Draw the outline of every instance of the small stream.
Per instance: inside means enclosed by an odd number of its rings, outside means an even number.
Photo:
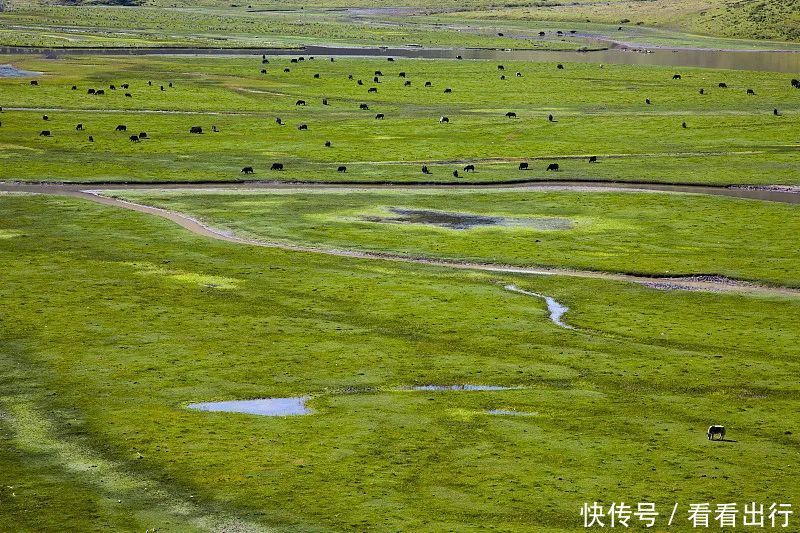
[[[577,329],[562,321],[562,316],[570,309],[562,304],[561,304],[551,297],[524,290],[512,284],[513,285],[506,285],[504,289],[514,292],[543,299],[545,300],[550,316],[551,321],[557,325],[565,329],[573,330]]]

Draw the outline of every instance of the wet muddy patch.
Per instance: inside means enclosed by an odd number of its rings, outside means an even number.
[[[0,66],[0,78],[14,78],[31,77],[36,76],[41,74],[37,72],[26,71],[17,68],[9,64],[5,64]]]
[[[290,416],[311,414],[312,412],[305,404],[308,398],[306,397],[290,397],[286,398],[271,398],[199,403],[194,403],[187,406],[190,409],[212,412],[224,412],[249,414],[263,416]]]
[[[512,218],[497,216],[490,216],[465,213],[392,207],[387,210],[392,214],[387,216],[367,215],[359,217],[362,221],[378,223],[407,224],[416,224],[427,225],[457,230],[466,230],[478,227],[504,226],[525,227],[541,230],[567,230],[573,227],[572,220],[560,218]]]
[[[570,309],[568,307],[558,302],[551,297],[528,291],[521,289],[515,285],[506,285],[505,289],[509,291],[531,296],[545,300],[549,312],[550,320],[557,325],[565,329],[574,330],[577,329],[565,323],[562,319],[563,315]]]

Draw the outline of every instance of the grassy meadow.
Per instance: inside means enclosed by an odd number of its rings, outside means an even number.
[[[357,249],[516,266],[544,266],[662,276],[705,274],[800,287],[800,257],[794,235],[800,227],[800,219],[795,205],[694,195],[639,193],[601,193],[521,191],[379,191],[355,190],[309,192],[300,190],[275,192],[129,191],[108,193],[126,199],[188,214],[214,227],[261,240],[298,243],[314,246]],[[429,223],[392,223],[395,208],[472,215],[501,219],[497,224],[455,230]]]
[[[654,501],[667,512],[675,501],[796,501],[800,495],[792,476],[797,460],[797,338],[800,310],[797,298],[656,291],[632,284],[564,278],[492,275],[258,248],[211,241],[149,216],[54,196],[0,195],[0,252],[4,261],[0,339],[0,472],[4,472],[0,501],[5,528],[16,530],[76,529],[251,530],[479,529],[490,526],[509,531],[574,531],[580,527],[579,509],[584,501]],[[189,402],[251,397],[309,395],[313,415],[281,418],[194,412],[184,408]],[[564,319],[578,330],[564,330],[549,321],[543,301],[503,290],[507,282],[553,297],[571,308]],[[515,389],[483,392],[400,391],[409,385],[462,383],[505,385]],[[718,419],[727,425],[731,442],[708,443],[704,428]],[[513,410],[528,416],[488,415],[490,409]]]
[[[289,57],[271,57],[263,66],[259,58],[154,57],[142,58],[72,57],[53,60],[6,55],[0,61],[37,73],[38,86],[31,86],[26,78],[0,78],[0,158],[0,180],[70,181],[227,181],[241,179],[300,181],[455,181],[451,171],[473,162],[478,172],[458,177],[462,181],[501,181],[527,179],[579,179],[711,184],[792,184],[798,182],[797,141],[800,128],[796,90],[789,85],[791,76],[755,72],[567,63],[562,71],[553,63],[504,62],[504,72],[492,61],[448,61],[315,58],[292,64]],[[139,143],[129,142],[129,135],[145,131],[149,139]],[[272,162],[284,162],[285,172],[269,172]],[[558,173],[544,171],[551,161],[561,164]],[[239,172],[245,166],[254,166],[255,174],[246,177]],[[87,94],[88,88],[105,89],[103,97]],[[201,125],[203,135],[190,135],[189,128]],[[423,163],[433,170],[428,177],[419,172]],[[519,162],[530,162],[528,172],[518,171]],[[128,126],[128,132],[114,132],[120,123]],[[600,157],[598,165],[587,162],[590,155]],[[345,175],[335,172],[339,165],[348,167]],[[376,71],[383,72],[378,84],[372,80]],[[52,136],[39,136],[46,128]],[[518,118],[505,117],[512,110]]]
[[[60,53],[0,56],[0,64],[30,72],[26,76],[0,78],[0,183],[0,253],[0,531],[529,531],[559,533],[581,530],[584,502],[654,502],[661,515],[654,530],[686,531],[691,503],[793,503],[797,521],[800,384],[800,258],[798,205],[701,195],[574,188],[451,187],[446,185],[566,180],[711,185],[800,185],[800,90],[791,87],[792,74],[697,68],[546,62],[273,56],[107,56]],[[404,0],[385,10],[370,0],[242,4],[148,0],[135,7],[0,0],[0,45],[63,47],[293,47],[314,44],[569,49],[610,41],[737,49],[797,48],[797,1],[659,0],[488,5],[484,0]],[[721,276],[780,288],[708,292],[568,275],[524,275],[326,254],[324,249],[357,250],[454,261],[655,276]],[[205,238],[162,218],[65,195],[54,186],[29,195],[14,183],[79,183],[117,197],[180,212],[240,237],[321,249],[294,251]],[[192,410],[192,402],[304,397],[312,414],[276,417]],[[420,212],[498,218],[493,224],[460,230],[402,219]],[[280,182],[271,190],[213,188],[233,181]],[[708,442],[709,424],[724,424],[728,440]],[[492,390],[419,390],[460,385],[490,386]],[[304,187],[305,182],[348,182],[340,187]],[[558,324],[551,299],[568,308]],[[199,186],[191,191],[166,188],[167,182]],[[677,523],[668,529],[665,522],[677,502]],[[152,183],[131,191],[119,183]]]
[[[496,4],[483,0],[432,2],[425,0],[404,0],[388,6],[372,1],[341,1],[234,3],[214,1],[117,0],[81,1],[6,0],[0,22],[0,44],[63,48],[89,46],[114,47],[191,46],[206,47],[295,46],[299,44],[392,45],[414,45],[495,48],[544,48],[573,49],[597,46],[596,38],[636,45],[746,49],[796,48],[800,36],[800,7],[797,0],[764,0],[752,3],[732,0],[630,0],[516,3]],[[562,30],[581,28],[579,39],[549,33],[541,39],[537,32],[552,26]]]

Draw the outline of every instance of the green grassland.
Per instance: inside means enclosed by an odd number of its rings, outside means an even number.
[[[0,252],[4,266],[0,323],[0,509],[4,526],[12,530],[178,529],[426,530],[479,529],[573,531],[580,528],[579,508],[584,501],[655,501],[667,515],[675,502],[797,501],[797,371],[800,306],[796,298],[657,291],[631,284],[573,278],[494,275],[251,247],[207,240],[150,216],[53,196],[0,195]],[[309,395],[314,415],[278,418],[193,412],[183,408],[191,401]],[[503,290],[506,282],[554,297],[571,308],[564,319],[579,330],[563,330],[549,321],[542,301]],[[521,388],[491,392],[417,392],[394,390],[410,384],[491,383]],[[704,430],[711,421],[727,424],[731,442],[708,443]],[[489,416],[486,409],[513,409],[532,416]],[[766,214],[753,203],[743,203],[755,218]]]
[[[226,47],[251,46],[291,46],[299,44],[399,45],[412,43],[439,46],[506,48],[578,48],[592,42],[547,35],[544,39],[519,31],[520,23],[529,30],[549,24],[585,24],[592,34],[627,43],[687,47],[767,48],[791,46],[800,39],[800,3],[796,0],[633,0],[519,3],[496,4],[485,0],[432,2],[425,0],[396,1],[389,7],[370,1],[317,0],[310,2],[233,3],[214,1],[195,2],[155,0],[58,1],[6,0],[0,23],[0,44],[57,47],[92,46],[106,47],[177,46]]]
[[[800,287],[800,257],[794,235],[800,227],[796,206],[707,196],[639,193],[520,192],[486,191],[343,191],[308,192],[286,191],[265,193],[162,191],[113,193],[124,198],[192,215],[214,227],[261,240],[291,242],[323,247],[348,248],[508,265],[560,267],[667,276],[704,273]],[[393,217],[392,207],[506,218],[506,224],[457,230],[429,225],[377,222],[369,217]]]
[[[581,179],[722,184],[796,184],[800,179],[797,152],[800,124],[797,91],[789,86],[791,76],[756,72],[568,63],[563,71],[553,64],[505,62],[507,79],[501,81],[496,62],[340,59],[333,63],[322,57],[293,64],[288,57],[273,57],[262,75],[260,58],[150,58],[65,57],[57,60],[5,55],[0,61],[40,73],[38,87],[30,86],[27,79],[0,78],[0,159],[0,179],[72,181],[175,181],[240,179],[243,166],[253,166],[257,172],[248,179],[388,181],[453,181],[452,170],[476,162],[478,172],[459,178],[464,181],[497,181],[527,179]],[[148,132],[148,140],[132,144],[129,133]],[[272,162],[284,162],[286,172],[268,172]],[[561,172],[544,172],[548,162],[559,161]],[[85,94],[88,88],[105,88],[105,97]],[[110,91],[108,85],[130,83],[130,89]],[[530,172],[516,170],[520,161],[530,161]],[[190,126],[203,126],[203,135],[189,135]],[[412,85],[405,88],[398,72],[405,71]],[[421,164],[432,166],[432,176],[421,175]],[[384,72],[378,85],[371,81],[375,70]],[[128,126],[126,134],[113,131],[119,123]],[[349,167],[346,175],[336,173],[338,164]],[[590,155],[600,156],[599,164],[587,163]],[[505,118],[506,111],[516,111],[518,119]],[[52,132],[50,139],[38,135],[44,128]],[[439,116],[449,116],[450,124],[439,124]],[[369,103],[370,111],[359,110],[359,103]],[[281,117],[287,125],[278,127],[274,118]],[[729,89],[717,89],[718,82],[727,82]],[[307,123],[308,131],[297,131],[300,123]],[[300,98],[308,103],[303,108],[294,104]],[[385,113],[385,120],[375,120],[375,113]],[[162,92],[157,86],[175,83]],[[677,71],[684,79],[671,80]],[[82,122],[86,131],[74,130]]]

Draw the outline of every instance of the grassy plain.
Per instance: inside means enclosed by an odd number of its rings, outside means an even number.
[[[499,5],[484,0],[431,2],[427,0],[396,1],[389,6],[370,1],[263,2],[259,3],[144,1],[59,2],[32,0],[6,0],[0,24],[0,44],[60,47],[87,46],[113,47],[172,46],[232,47],[241,46],[289,46],[300,44],[394,45],[411,43],[439,46],[506,48],[577,48],[591,43],[550,35],[540,40],[538,30],[551,24],[583,25],[591,34],[627,43],[687,47],[761,48],[790,47],[800,39],[800,4],[795,0],[738,1],[734,0],[628,0],[524,3],[512,2]],[[134,7],[113,4],[140,4]],[[521,23],[528,30],[519,32]]]
[[[0,60],[39,73],[39,87],[30,86],[27,79],[0,78],[0,147],[0,179],[72,181],[171,181],[253,179],[335,181],[453,181],[452,170],[474,162],[478,172],[459,178],[464,181],[495,181],[519,179],[586,179],[720,184],[796,184],[800,179],[797,150],[800,133],[800,108],[788,74],[635,66],[568,64],[558,71],[553,63],[504,62],[506,79],[501,81],[497,62],[354,59],[329,60],[321,57],[293,64],[288,57],[272,57],[266,66],[257,58],[137,58],[67,57],[56,60],[7,55]],[[148,132],[148,140],[132,144],[129,133]],[[286,172],[269,172],[272,162],[284,162]],[[561,172],[545,172],[548,162],[559,161]],[[87,88],[105,88],[105,96],[87,95]],[[254,166],[256,173],[248,177],[239,173],[243,166]],[[204,135],[190,135],[190,126],[203,126]],[[531,162],[528,173],[516,169],[521,161]],[[426,163],[434,173],[424,177],[419,170]],[[400,72],[406,72],[411,87],[404,87]],[[119,123],[128,126],[128,133],[114,132]],[[601,157],[597,165],[586,161],[591,154]],[[345,176],[335,172],[340,164],[348,167]],[[380,84],[371,81],[375,71],[381,71]],[[38,135],[44,128],[53,133],[49,139]],[[449,116],[450,124],[439,124],[440,116]],[[515,111],[517,119],[505,118],[508,111]],[[307,132],[296,129],[302,122],[308,125]],[[359,110],[361,102],[369,105],[369,111]],[[671,80],[677,71],[683,79]],[[723,81],[729,89],[716,88]]]
[[[416,529],[437,530],[492,527],[508,530],[573,531],[580,528],[579,508],[584,501],[655,501],[667,515],[674,502],[797,501],[797,383],[800,304],[796,298],[667,292],[600,280],[492,275],[257,248],[205,240],[154,217],[58,197],[0,195],[0,252],[4,266],[0,339],[0,472],[4,472],[0,500],[4,524],[11,529],[187,529],[267,527],[312,530]],[[196,412],[183,408],[191,401],[310,394],[314,415],[281,419]],[[579,331],[563,330],[549,321],[542,301],[502,290],[507,282],[554,297],[571,308],[564,319]],[[506,384],[520,389],[491,392],[414,392],[394,390],[410,384]],[[709,443],[704,432],[710,422],[726,423],[732,442]],[[514,409],[532,416],[492,416],[487,409]]]
[[[800,287],[800,257],[795,236],[800,227],[800,216],[795,205],[691,195],[639,193],[604,193],[509,191],[344,191],[306,192],[209,192],[149,191],[113,193],[124,198],[192,215],[212,226],[261,240],[293,242],[317,246],[391,252],[411,255],[513,265],[559,267],[666,276],[694,274],[707,274]],[[375,217],[397,218],[392,208],[458,213],[505,219],[499,225],[454,229],[418,223],[375,222]]]

